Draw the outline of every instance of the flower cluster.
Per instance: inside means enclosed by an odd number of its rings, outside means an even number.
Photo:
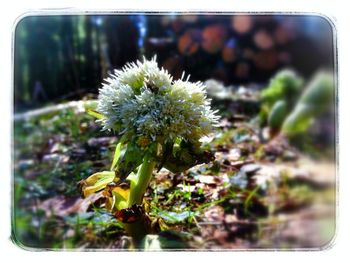
[[[154,57],[152,60],[145,60],[128,64],[121,70],[117,70],[108,78],[99,92],[97,111],[105,116],[101,120],[104,129],[113,130],[121,134],[127,134],[130,139],[138,138],[145,144],[152,141],[164,142],[167,140],[174,140],[180,138],[191,141],[195,141],[211,132],[212,128],[217,123],[219,116],[210,108],[210,100],[207,98],[205,88],[201,82],[193,83],[183,77],[179,80],[173,81],[171,76],[163,69],[159,68]]]

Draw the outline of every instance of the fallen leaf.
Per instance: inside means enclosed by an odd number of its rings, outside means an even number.
[[[78,213],[83,213],[87,211],[90,206],[103,196],[101,193],[91,194],[88,198],[83,199],[79,197],[67,197],[62,195],[53,197],[46,200],[39,204],[38,208],[42,209],[48,217],[53,215],[63,217],[71,214]]]

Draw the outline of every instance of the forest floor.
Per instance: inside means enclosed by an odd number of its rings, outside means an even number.
[[[158,232],[149,236],[147,249],[181,249],[204,250],[241,249],[319,249],[327,246],[335,234],[336,194],[336,164],[330,160],[319,159],[315,160],[293,147],[282,136],[262,143],[258,130],[251,127],[247,118],[234,117],[222,119],[216,133],[209,136],[203,146],[214,152],[216,159],[213,163],[198,165],[183,173],[174,174],[165,169],[155,173],[145,197],[146,209]],[[13,134],[13,218],[12,222],[13,238],[18,245],[28,249],[130,249],[130,240],[119,222],[101,206],[101,195],[95,194],[83,200],[77,188],[77,182],[96,172],[107,170],[111,162],[118,138],[113,134],[101,131],[94,118],[86,114],[80,103],[73,107],[62,108],[57,111],[49,111],[37,116],[22,116],[15,120]]]

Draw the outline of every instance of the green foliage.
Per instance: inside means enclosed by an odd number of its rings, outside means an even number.
[[[292,105],[298,97],[300,93],[303,83],[302,78],[297,75],[294,71],[288,70],[282,70],[277,73],[270,81],[268,87],[264,89],[261,93],[261,97],[264,104],[266,104],[271,108],[277,101],[282,100],[288,101],[288,104]]]
[[[165,157],[164,167],[173,172],[174,173],[183,172],[196,165],[202,163],[207,163],[214,160],[213,155],[206,151],[202,150],[198,144],[196,145],[190,142],[185,142],[187,141],[182,140],[180,144],[175,144],[173,147],[172,153],[166,156]]]
[[[100,113],[90,108],[88,108],[87,107],[86,112],[93,117],[95,117],[97,119],[102,119],[104,118],[103,114]]]
[[[335,88],[333,75],[331,72],[327,72],[321,71],[315,75],[307,86],[299,101],[301,103],[309,105],[311,109],[313,114],[318,114],[328,106],[333,101]]]
[[[94,193],[103,189],[115,179],[115,173],[112,171],[102,171],[104,172],[99,172],[94,174],[90,176],[85,180],[84,181],[82,187],[82,192],[84,197],[87,197],[93,193]]]
[[[120,156],[122,148],[124,141],[122,138],[118,143],[115,149],[115,151],[112,163],[110,170],[114,170],[115,166],[116,166]]]
[[[290,138],[307,131],[317,117],[323,114],[328,110],[333,111],[329,108],[334,100],[334,82],[333,75],[328,72],[317,72],[302,93],[303,80],[292,71],[288,70],[283,70],[278,73],[272,78],[268,87],[261,92],[262,105],[258,118],[261,126],[267,123],[270,129],[270,135],[273,136],[280,132],[286,135]]]
[[[163,210],[159,210],[157,215],[164,219],[167,223],[178,223],[182,222],[191,217],[194,216],[194,212],[189,211],[177,212],[168,212]]]
[[[132,172],[142,163],[145,153],[141,147],[139,146],[134,142],[129,142],[124,149],[122,149],[120,153],[120,157],[119,157],[115,167],[116,181],[114,182],[118,183],[123,182],[129,175]]]
[[[287,111],[287,105],[285,101],[284,100],[280,100],[276,102],[275,103],[272,108],[268,117],[268,124],[271,129],[280,129],[281,125],[282,125],[285,118],[288,112]]]
[[[303,79],[299,76],[292,70],[285,69],[280,71],[270,80],[269,84],[266,88],[261,91],[261,97],[262,103],[260,112],[258,116],[258,120],[261,125],[268,124],[270,128],[278,132],[280,128],[287,114],[287,113],[291,111],[295,103],[298,98],[302,88],[303,83]]]
[[[15,122],[14,137],[14,191],[12,231],[12,239],[20,246],[38,249],[133,249],[124,229],[125,225],[112,215],[117,211],[128,207],[129,184],[132,188],[137,184],[138,176],[132,172],[127,178],[125,184],[107,184],[106,189],[102,190],[102,198],[90,204],[90,198],[101,194],[91,195],[86,201],[81,199],[74,183],[100,171],[109,171],[116,144],[121,143],[121,138],[102,132],[95,122],[94,118],[82,112],[71,109],[64,109],[59,113],[38,116],[24,121]],[[211,165],[201,165],[184,172],[175,174],[163,169],[158,173],[153,175],[144,199],[145,212],[149,215],[154,234],[143,248],[148,250],[181,249],[209,249],[219,246],[246,244],[252,246],[247,231],[266,216],[264,209],[269,208],[269,216],[279,216],[278,211],[284,212],[283,220],[288,220],[289,208],[297,214],[298,209],[314,203],[316,199],[323,203],[325,198],[332,206],[335,194],[323,185],[307,183],[310,178],[284,182],[275,187],[269,183],[257,189],[254,178],[268,176],[265,172],[247,176],[248,184],[243,190],[234,186],[231,179],[248,169],[238,166],[241,161],[255,159],[256,150],[260,146],[253,137],[255,134],[243,124],[237,128],[223,128],[214,135],[214,140],[206,145],[208,149],[217,151],[217,160]],[[158,167],[164,160],[163,155],[174,157],[173,152],[182,151],[199,154],[196,146],[177,140],[175,145],[153,150]],[[264,233],[265,228],[272,229],[274,223],[260,225],[258,229],[249,230]],[[266,153],[261,151],[263,162],[257,165],[267,165],[275,169],[274,164],[263,158]],[[259,246],[261,240],[271,240],[271,234],[261,237],[253,246]],[[243,156],[231,156],[230,149],[237,148]],[[194,161],[195,157],[178,153],[181,159]],[[121,148],[119,160],[126,150],[129,142],[125,142]],[[98,182],[103,182],[104,175],[91,178]],[[70,126],[75,119],[80,125]],[[48,201],[53,204],[52,208],[45,205]],[[298,173],[303,170],[303,166],[298,167]],[[227,238],[221,236],[220,233],[228,234]],[[75,202],[83,202],[80,208]],[[296,245],[297,240],[288,243]],[[77,132],[69,131],[77,127]],[[250,166],[249,172],[256,169]],[[91,143],[91,138],[97,142]],[[179,165],[181,160],[175,160]],[[107,198],[108,202],[101,204]],[[167,229],[174,231],[163,231]]]
[[[289,136],[293,136],[301,133],[307,130],[310,126],[314,119],[326,111],[333,104],[334,98],[334,81],[332,73],[322,72],[318,72],[313,78],[310,82],[301,96],[293,111],[289,114],[284,123],[282,127],[282,132]]]

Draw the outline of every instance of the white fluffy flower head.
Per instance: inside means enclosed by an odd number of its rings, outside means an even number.
[[[101,121],[104,129],[113,130],[121,134],[127,134],[130,139],[143,139],[146,143],[153,141],[163,142],[179,138],[191,141],[196,141],[211,132],[214,125],[216,125],[219,118],[210,106],[210,101],[207,97],[205,88],[201,82],[193,83],[182,77],[180,80],[173,81],[171,76],[163,68],[159,69],[155,57],[151,60],[145,60],[128,64],[121,70],[117,70],[108,78],[99,91],[97,112],[98,111],[105,116]]]

